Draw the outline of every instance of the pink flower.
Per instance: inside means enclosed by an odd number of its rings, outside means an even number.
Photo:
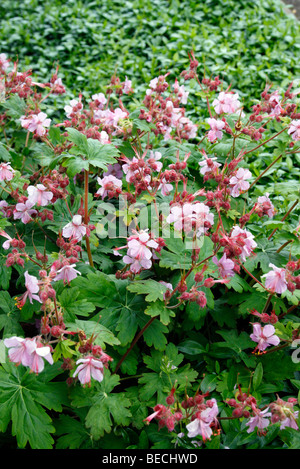
[[[44,346],[35,338],[28,338],[24,339],[15,336],[4,340],[4,344],[9,350],[8,354],[11,361],[15,363],[30,367],[33,372],[38,373],[42,372],[44,368],[44,358],[51,364],[53,364],[53,360],[49,346]]]
[[[269,290],[276,293],[281,294],[285,291],[287,290],[286,272],[284,268],[279,268],[274,265],[275,264],[270,263],[268,267],[272,267],[273,270],[262,276],[263,279],[265,276],[265,287]]]
[[[100,134],[100,138],[99,140],[101,144],[110,144],[111,142],[109,138],[109,136],[106,131],[101,131]]]
[[[0,55],[0,71],[5,72],[9,66],[9,60],[7,58],[6,54],[2,53]]]
[[[103,364],[101,360],[97,359],[92,356],[88,356],[85,358],[83,358],[76,361],[76,364],[79,365],[75,371],[72,377],[78,376],[79,381],[84,385],[90,385],[92,378],[100,382],[103,380]]]
[[[76,265],[77,264],[69,264],[71,265],[66,265],[61,268],[61,269],[57,271],[57,274],[55,278],[54,277],[54,281],[63,280],[64,282],[69,284],[71,280],[75,279],[77,276],[77,274],[81,275],[81,273],[75,269]]]
[[[68,118],[69,118],[73,117],[73,115],[80,113],[81,110],[83,106],[82,105],[78,100],[73,99],[73,100],[70,101],[69,105],[66,105],[64,108],[65,111]]]
[[[222,139],[223,134],[221,130],[222,129],[225,127],[225,122],[224,122],[221,120],[217,120],[213,118],[209,118],[208,120],[209,126],[210,124],[211,129],[208,133],[208,139],[210,142],[214,142],[217,139]]]
[[[22,296],[20,303],[20,305],[24,305],[26,301],[27,297],[28,297],[31,304],[32,304],[32,300],[34,299],[39,302],[42,303],[42,302],[37,294],[39,291],[38,279],[35,276],[29,275],[27,270],[24,275],[25,277],[25,285],[27,289],[27,290]]]
[[[75,215],[70,223],[69,223],[63,227],[62,235],[66,238],[70,238],[75,239],[79,242],[86,234],[86,228],[82,223],[82,216],[80,215]]]
[[[254,236],[251,233],[251,232],[245,229],[242,229],[238,226],[234,226],[230,236],[230,239],[234,240],[237,244],[241,247],[242,251],[239,257],[244,262],[245,262],[247,257],[251,255],[253,251],[257,246],[257,244],[254,240]]]
[[[217,158],[216,157],[210,158],[208,158],[206,154],[204,154],[205,158],[206,159],[200,162],[199,163],[200,168],[201,166],[200,172],[203,176],[204,175],[209,172],[216,172],[217,168],[221,166],[221,164],[216,162]]]
[[[176,78],[175,84],[172,85],[173,89],[174,87],[174,92],[179,96],[177,97],[181,99],[178,101],[182,104],[187,104],[187,99],[189,94],[190,93],[185,90],[184,85],[179,86],[177,79]]]
[[[30,131],[31,132],[35,132],[37,136],[42,136],[46,134],[47,129],[50,125],[51,119],[47,118],[46,114],[42,112],[41,112],[36,115],[31,115],[27,118],[26,119],[23,115],[20,119],[22,127]]]
[[[276,212],[274,207],[269,197],[269,193],[265,193],[265,195],[263,196],[258,197],[258,202],[257,202],[261,208],[263,216],[264,214],[268,215],[269,218],[273,218],[273,217]]]
[[[2,245],[2,247],[6,250],[10,248],[11,242],[14,239],[10,237],[4,230],[0,230],[0,236],[2,236],[6,238],[7,238],[7,242],[6,240]]]
[[[268,408],[262,411],[258,409],[255,410],[255,416],[251,417],[247,423],[245,425],[249,427],[247,431],[249,433],[253,432],[256,428],[257,428],[259,432],[263,432],[264,429],[268,426],[270,422],[268,418],[266,418],[271,416],[271,412],[268,412]]]
[[[150,269],[152,265],[152,261],[148,259],[142,259],[144,258],[139,259],[137,258],[131,257],[128,255],[123,256],[123,261],[126,265],[130,265],[130,270],[135,273],[139,273],[142,269]]]
[[[270,103],[273,109],[271,113],[270,114],[271,117],[274,117],[280,115],[283,109],[280,103],[281,101],[278,90],[276,90],[276,91],[272,93],[269,99],[269,103]]]
[[[219,114],[225,113],[230,114],[234,113],[240,108],[241,104],[239,100],[239,96],[237,93],[233,94],[232,93],[220,92],[218,98],[217,98],[213,101],[213,105],[216,113]]]
[[[0,166],[0,181],[9,181],[13,179],[15,171],[11,168],[10,163],[1,163]]]
[[[125,79],[125,80],[123,84],[124,84],[123,91],[124,94],[128,94],[132,92],[133,91],[132,88],[132,81],[130,80],[128,80],[127,75]]]
[[[28,199],[28,203],[32,203],[31,207],[32,206],[36,204],[39,206],[45,206],[49,204],[53,197],[53,193],[51,191],[47,191],[47,188],[42,184],[38,184],[35,186],[29,186],[27,189],[29,195]]]
[[[214,219],[214,215],[209,211],[209,207],[202,203],[198,202],[194,204],[186,203],[183,206],[175,205],[172,206],[170,215],[166,218],[167,223],[174,223],[174,230],[180,231],[183,229],[185,233],[190,233],[194,228],[197,232],[197,236],[200,236],[206,232],[213,223]]]
[[[235,264],[234,263],[231,259],[227,259],[225,252],[219,261],[215,255],[212,259],[212,260],[217,266],[218,267],[220,276],[224,279],[225,278],[234,277],[235,273],[233,269]]]
[[[216,419],[219,410],[215,399],[212,399],[213,405],[212,407],[208,407],[204,410],[196,414],[197,418],[196,418],[190,423],[186,427],[188,431],[188,437],[193,438],[198,435],[202,435],[203,441],[209,440],[213,432],[212,431],[211,425]]]
[[[117,190],[122,188],[122,180],[119,179],[112,175],[105,175],[102,180],[99,176],[97,179],[98,184],[102,187],[96,192],[97,195],[101,195],[102,199],[103,200],[110,192],[114,193]]]
[[[247,190],[250,186],[249,182],[245,180],[251,178],[252,174],[251,173],[248,169],[239,168],[235,176],[231,177],[229,183],[230,181],[231,189],[231,196],[234,197],[238,197],[242,192]]]
[[[161,159],[162,155],[160,152],[156,151],[154,153],[151,149],[150,153],[149,158],[147,161],[148,165],[149,163],[150,165],[154,171],[160,172],[163,166],[163,163],[159,161]]]
[[[168,196],[173,189],[173,185],[169,183],[168,184],[164,177],[161,181],[160,185],[159,185],[158,189],[161,190],[161,194],[164,196]]]
[[[280,341],[279,337],[275,335],[275,329],[273,325],[268,324],[263,327],[258,323],[254,323],[253,326],[253,332],[250,336],[250,337],[254,342],[258,343],[256,349],[260,351],[264,351],[268,346],[272,345],[277,346],[280,342]]]
[[[15,336],[10,338],[4,339],[4,344],[9,350],[8,354],[10,361],[18,364],[22,364],[27,367],[31,360],[31,354],[36,346],[32,340],[33,339],[26,339]]]
[[[296,141],[299,141],[300,139],[300,120],[294,120],[290,123],[289,127],[288,134],[291,135],[292,139]]]
[[[150,237],[148,233],[144,231],[140,231],[137,236],[131,237],[127,243],[128,249],[127,254],[132,257],[140,259],[150,259],[152,256],[151,248],[156,249],[158,248],[158,243],[152,239]]]
[[[3,214],[4,217],[8,216],[7,215],[7,208],[9,207],[8,203],[4,200],[3,200],[1,201],[0,202],[0,210]]]
[[[104,94],[103,93],[100,93],[92,95],[92,99],[98,103],[98,109],[103,110],[105,105],[107,101],[107,100]]]
[[[32,208],[34,204],[28,199],[25,203],[17,203],[14,212],[14,219],[21,219],[21,221],[25,224],[29,223],[32,219],[31,215],[37,214],[36,210]]]
[[[152,249],[156,250],[159,246],[155,240],[151,239],[149,234],[144,231],[140,231],[137,235],[133,235],[128,239],[127,248],[128,248],[127,253],[123,258],[123,263],[130,265],[130,270],[135,273],[139,273],[143,269],[147,269],[151,268],[152,264],[151,258],[153,257]]]
[[[48,361],[52,366],[53,362],[53,358],[51,354],[51,350],[49,346],[44,346],[40,343],[36,341],[36,348],[32,351],[31,356],[31,361],[28,365],[33,372],[37,374],[42,372],[44,368],[44,359]]]

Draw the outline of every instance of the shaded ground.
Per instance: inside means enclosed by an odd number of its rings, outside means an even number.
[[[299,19],[300,19],[300,0],[283,0],[284,3],[289,6],[289,10]]]

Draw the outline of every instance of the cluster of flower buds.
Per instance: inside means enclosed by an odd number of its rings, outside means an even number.
[[[193,286],[190,290],[189,292],[184,292],[180,295],[179,300],[184,301],[195,302],[202,308],[206,307],[207,299],[204,291],[199,290],[198,291],[196,286]]]
[[[237,418],[245,418],[249,419],[246,424],[248,428],[247,432],[250,433],[256,430],[261,435],[265,435],[267,427],[271,424],[275,424],[280,422],[280,430],[289,427],[298,430],[297,417],[298,419],[298,411],[294,411],[293,406],[298,403],[296,398],[288,398],[287,402],[279,398],[279,397],[267,407],[262,410],[257,407],[257,401],[252,395],[242,392],[240,386],[236,398],[228,399],[227,404],[233,408],[232,417]]]
[[[190,62],[189,70],[185,70],[181,73],[180,77],[181,75],[185,80],[189,80],[197,77],[197,70],[199,63],[196,59],[193,51],[192,50],[189,54],[189,58]]]
[[[115,75],[114,74],[111,78],[110,84],[107,86],[106,93],[109,95],[115,92],[116,95],[121,96],[124,94],[132,94],[134,91],[132,87],[132,81],[127,78],[127,76],[125,77],[125,81],[121,82],[120,78]]]
[[[188,94],[183,85],[179,86],[177,79],[173,86],[173,90],[166,97],[162,94],[168,90],[169,84],[165,81],[168,74],[157,77],[151,80],[149,89],[146,92],[146,96],[143,103],[148,110],[142,109],[138,118],[153,124],[152,131],[155,135],[163,135],[165,140],[174,139],[180,141],[195,138],[197,130],[197,126],[185,115],[185,108],[179,105],[187,103]]]
[[[67,194],[66,188],[69,184],[69,179],[67,175],[63,174],[56,170],[53,170],[48,173],[50,174],[40,177],[40,183],[44,185],[53,195],[52,200],[51,198],[51,203],[55,203],[56,199],[64,199],[68,193]]]

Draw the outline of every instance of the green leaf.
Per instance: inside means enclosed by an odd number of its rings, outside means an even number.
[[[262,381],[263,375],[263,368],[262,363],[258,363],[253,375],[253,380],[252,385],[253,383],[253,389],[256,391],[259,387]]]
[[[25,448],[28,442],[32,449],[51,449],[54,441],[51,436],[55,429],[52,424],[52,420],[43,407],[45,407],[50,410],[62,411],[62,404],[67,404],[65,388],[65,383],[44,383],[42,380],[42,374],[38,376],[30,374],[24,367],[17,368],[12,364],[5,364],[0,370],[0,431],[5,432],[10,421],[12,421],[12,435],[16,437],[19,448]]]
[[[72,288],[65,288],[62,293],[62,294],[58,296],[58,300],[60,304],[64,311],[64,320],[71,322],[76,320],[76,316],[87,316],[95,310],[95,306],[93,303],[89,302],[85,299],[78,299],[79,295],[80,295],[80,291],[78,287]]]
[[[116,375],[110,375],[108,369],[105,373],[104,380],[100,383],[96,383],[95,388],[89,393],[83,393],[81,388],[74,393],[75,398],[73,401],[73,405],[78,407],[87,406],[89,407],[85,422],[90,431],[91,435],[94,440],[97,440],[104,436],[105,433],[110,433],[114,425],[128,426],[130,423],[132,415],[129,409],[131,403],[129,399],[125,397],[125,393],[121,392],[115,393],[111,392],[114,387],[118,385],[119,381],[119,377]]]
[[[84,134],[73,128],[68,128],[68,140],[75,144],[79,152],[83,155],[87,156],[88,152],[88,140],[86,136]]]
[[[128,285],[127,288],[130,292],[141,294],[146,294],[145,300],[148,302],[154,302],[157,300],[163,300],[165,292],[167,291],[167,287],[161,283],[151,279],[143,280],[133,282]]]
[[[175,313],[173,310],[169,309],[165,306],[164,302],[158,300],[147,307],[145,311],[145,314],[150,316],[153,317],[159,316],[161,321],[164,325],[168,325],[170,322],[172,317],[175,317]]]
[[[92,336],[95,337],[94,343],[101,346],[103,348],[105,348],[105,344],[114,345],[119,345],[120,341],[115,337],[113,333],[104,326],[95,321],[91,320],[88,321],[84,320],[80,320],[76,319],[73,323],[65,323],[69,330],[76,331],[80,330],[84,331],[88,338]]]

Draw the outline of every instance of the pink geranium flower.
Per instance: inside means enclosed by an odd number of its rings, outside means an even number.
[[[274,206],[271,201],[269,197],[269,193],[265,193],[265,195],[263,196],[258,197],[258,203],[262,210],[262,213],[268,215],[269,218],[273,218],[273,217],[276,212]]]
[[[216,162],[217,158],[216,157],[210,158],[208,158],[206,154],[204,154],[205,158],[206,159],[199,162],[199,166],[201,167],[200,172],[203,176],[204,175],[209,172],[216,172],[217,168],[221,166],[221,164]]]
[[[218,267],[220,276],[224,279],[232,277],[235,275],[234,268],[235,264],[234,263],[231,259],[227,259],[227,257],[225,252],[219,261],[215,255],[212,259],[212,260],[217,266]]]
[[[294,120],[290,123],[289,127],[288,134],[291,135],[292,139],[296,141],[299,141],[300,139],[300,120]]]
[[[70,223],[69,223],[63,227],[63,229],[62,233],[65,238],[70,238],[78,240],[76,241],[81,241],[81,240],[86,234],[86,226],[82,224],[82,216],[80,215],[75,215]]]
[[[10,237],[11,236],[7,234],[4,230],[0,230],[0,236],[2,236],[6,238],[7,238],[7,242],[6,240],[2,245],[2,247],[6,250],[10,248],[12,240],[14,239]]]
[[[104,94],[103,93],[100,93],[92,95],[92,99],[95,101],[97,101],[98,107],[100,110],[104,109],[105,103],[106,105],[107,100]]]
[[[252,174],[251,173],[248,169],[239,168],[235,176],[231,177],[229,183],[230,181],[231,189],[231,196],[233,197],[237,197],[244,191],[248,190],[250,186],[249,181],[248,183],[247,179],[251,178]]]
[[[48,191],[46,187],[42,184],[38,184],[35,186],[29,186],[27,189],[29,195],[28,199],[28,203],[32,203],[31,207],[32,206],[36,204],[39,206],[45,206],[49,204],[53,197],[53,193],[50,191]]]
[[[8,353],[10,361],[15,363],[18,364],[22,364],[27,367],[31,360],[31,354],[35,348],[35,345],[32,339],[26,339],[15,336],[10,338],[4,339],[4,345],[9,349]]]
[[[271,417],[271,413],[267,411],[269,410],[268,408],[262,411],[258,409],[255,410],[255,415],[249,419],[249,421],[245,425],[249,427],[247,431],[249,433],[253,432],[256,427],[261,434],[267,426],[268,428],[268,426],[270,422],[268,418],[266,417]]]
[[[76,265],[77,264],[70,264],[63,266],[59,271],[58,269],[57,274],[55,278],[54,277],[54,281],[63,280],[64,282],[69,284],[71,280],[75,279],[79,273],[80,276],[82,274],[77,270],[75,269]]]
[[[268,267],[272,267],[273,270],[262,276],[262,278],[265,278],[265,287],[269,290],[276,293],[281,294],[285,291],[287,290],[286,272],[284,268],[279,268],[274,265],[275,264],[270,263]]]
[[[21,364],[24,366],[28,366],[33,372],[38,374],[43,371],[44,367],[44,359],[48,361],[51,364],[53,364],[53,360],[49,346],[44,346],[35,338],[28,338],[24,339],[15,336],[4,340],[4,344],[9,350],[8,354],[11,361],[17,364]]]
[[[9,181],[13,179],[15,171],[11,168],[10,163],[1,163],[0,166],[0,181]]]
[[[161,181],[160,185],[159,185],[158,189],[161,190],[161,194],[164,196],[168,196],[173,189],[173,185],[169,183],[168,184],[164,177]]]
[[[235,113],[241,106],[241,104],[239,100],[239,96],[236,92],[235,94],[231,93],[227,93],[223,91],[219,93],[218,98],[217,98],[213,101],[213,105],[216,113],[220,114],[224,113],[229,114]]]
[[[38,280],[35,276],[29,275],[27,270],[24,275],[25,277],[25,286],[27,290],[22,296],[20,303],[20,305],[24,305],[26,301],[27,297],[32,305],[32,300],[34,299],[37,301],[42,302],[38,295],[37,294],[39,291],[39,287]]]
[[[87,356],[87,357],[77,360],[76,363],[78,366],[73,375],[74,378],[78,375],[79,382],[84,385],[90,385],[92,378],[99,382],[103,381],[103,364],[101,360],[97,359],[92,356]]]
[[[46,114],[42,112],[39,112],[41,113],[31,115],[28,117],[22,116],[20,119],[22,127],[26,129],[31,132],[35,132],[37,136],[43,136],[46,132],[48,127],[50,127],[51,119],[47,118]]]
[[[66,114],[68,118],[70,118],[75,114],[79,113],[83,106],[82,105],[78,100],[74,99],[70,101],[69,105],[66,105],[64,108]]]
[[[268,346],[272,345],[277,346],[280,342],[280,341],[279,337],[275,335],[275,329],[273,325],[268,324],[263,327],[258,323],[254,323],[253,326],[253,332],[250,336],[250,337],[254,342],[258,343],[256,349],[260,351],[264,351]]]
[[[17,203],[14,212],[14,219],[21,219],[21,221],[25,224],[29,223],[32,219],[32,215],[37,214],[36,210],[32,208],[34,204],[29,200],[28,200],[24,203]]]
[[[218,139],[222,139],[223,135],[222,131],[221,131],[225,126],[225,122],[224,122],[221,120],[217,120],[213,118],[208,118],[208,124],[210,125],[211,129],[208,133],[207,137],[210,142],[213,142]]]
[[[28,365],[33,372],[37,374],[42,372],[44,368],[44,359],[48,361],[48,363],[52,365],[53,363],[53,358],[51,354],[51,350],[49,346],[44,346],[40,343],[36,341],[36,347],[33,351],[31,355],[31,361],[29,365]]]
[[[234,226],[230,236],[230,240],[231,239],[240,245],[242,251],[239,257],[244,263],[246,260],[246,258],[250,256],[255,248],[257,247],[257,243],[254,241],[254,237],[251,232],[245,229],[243,229],[238,226]]]
[[[9,66],[9,60],[7,58],[6,54],[2,53],[0,55],[0,71],[5,72]]]
[[[101,196],[103,201],[103,199],[111,192],[115,192],[117,190],[122,188],[122,180],[119,179],[112,175],[107,175],[102,178],[102,180],[99,176],[97,179],[98,184],[101,186],[96,193],[96,194]]]
[[[211,425],[216,419],[216,417],[219,411],[217,404],[215,399],[212,399],[213,405],[212,407],[208,407],[201,412],[197,412],[196,417],[193,421],[186,426],[188,433],[188,438],[193,438],[199,435],[203,437],[203,441],[209,440],[213,432],[211,426]]]

